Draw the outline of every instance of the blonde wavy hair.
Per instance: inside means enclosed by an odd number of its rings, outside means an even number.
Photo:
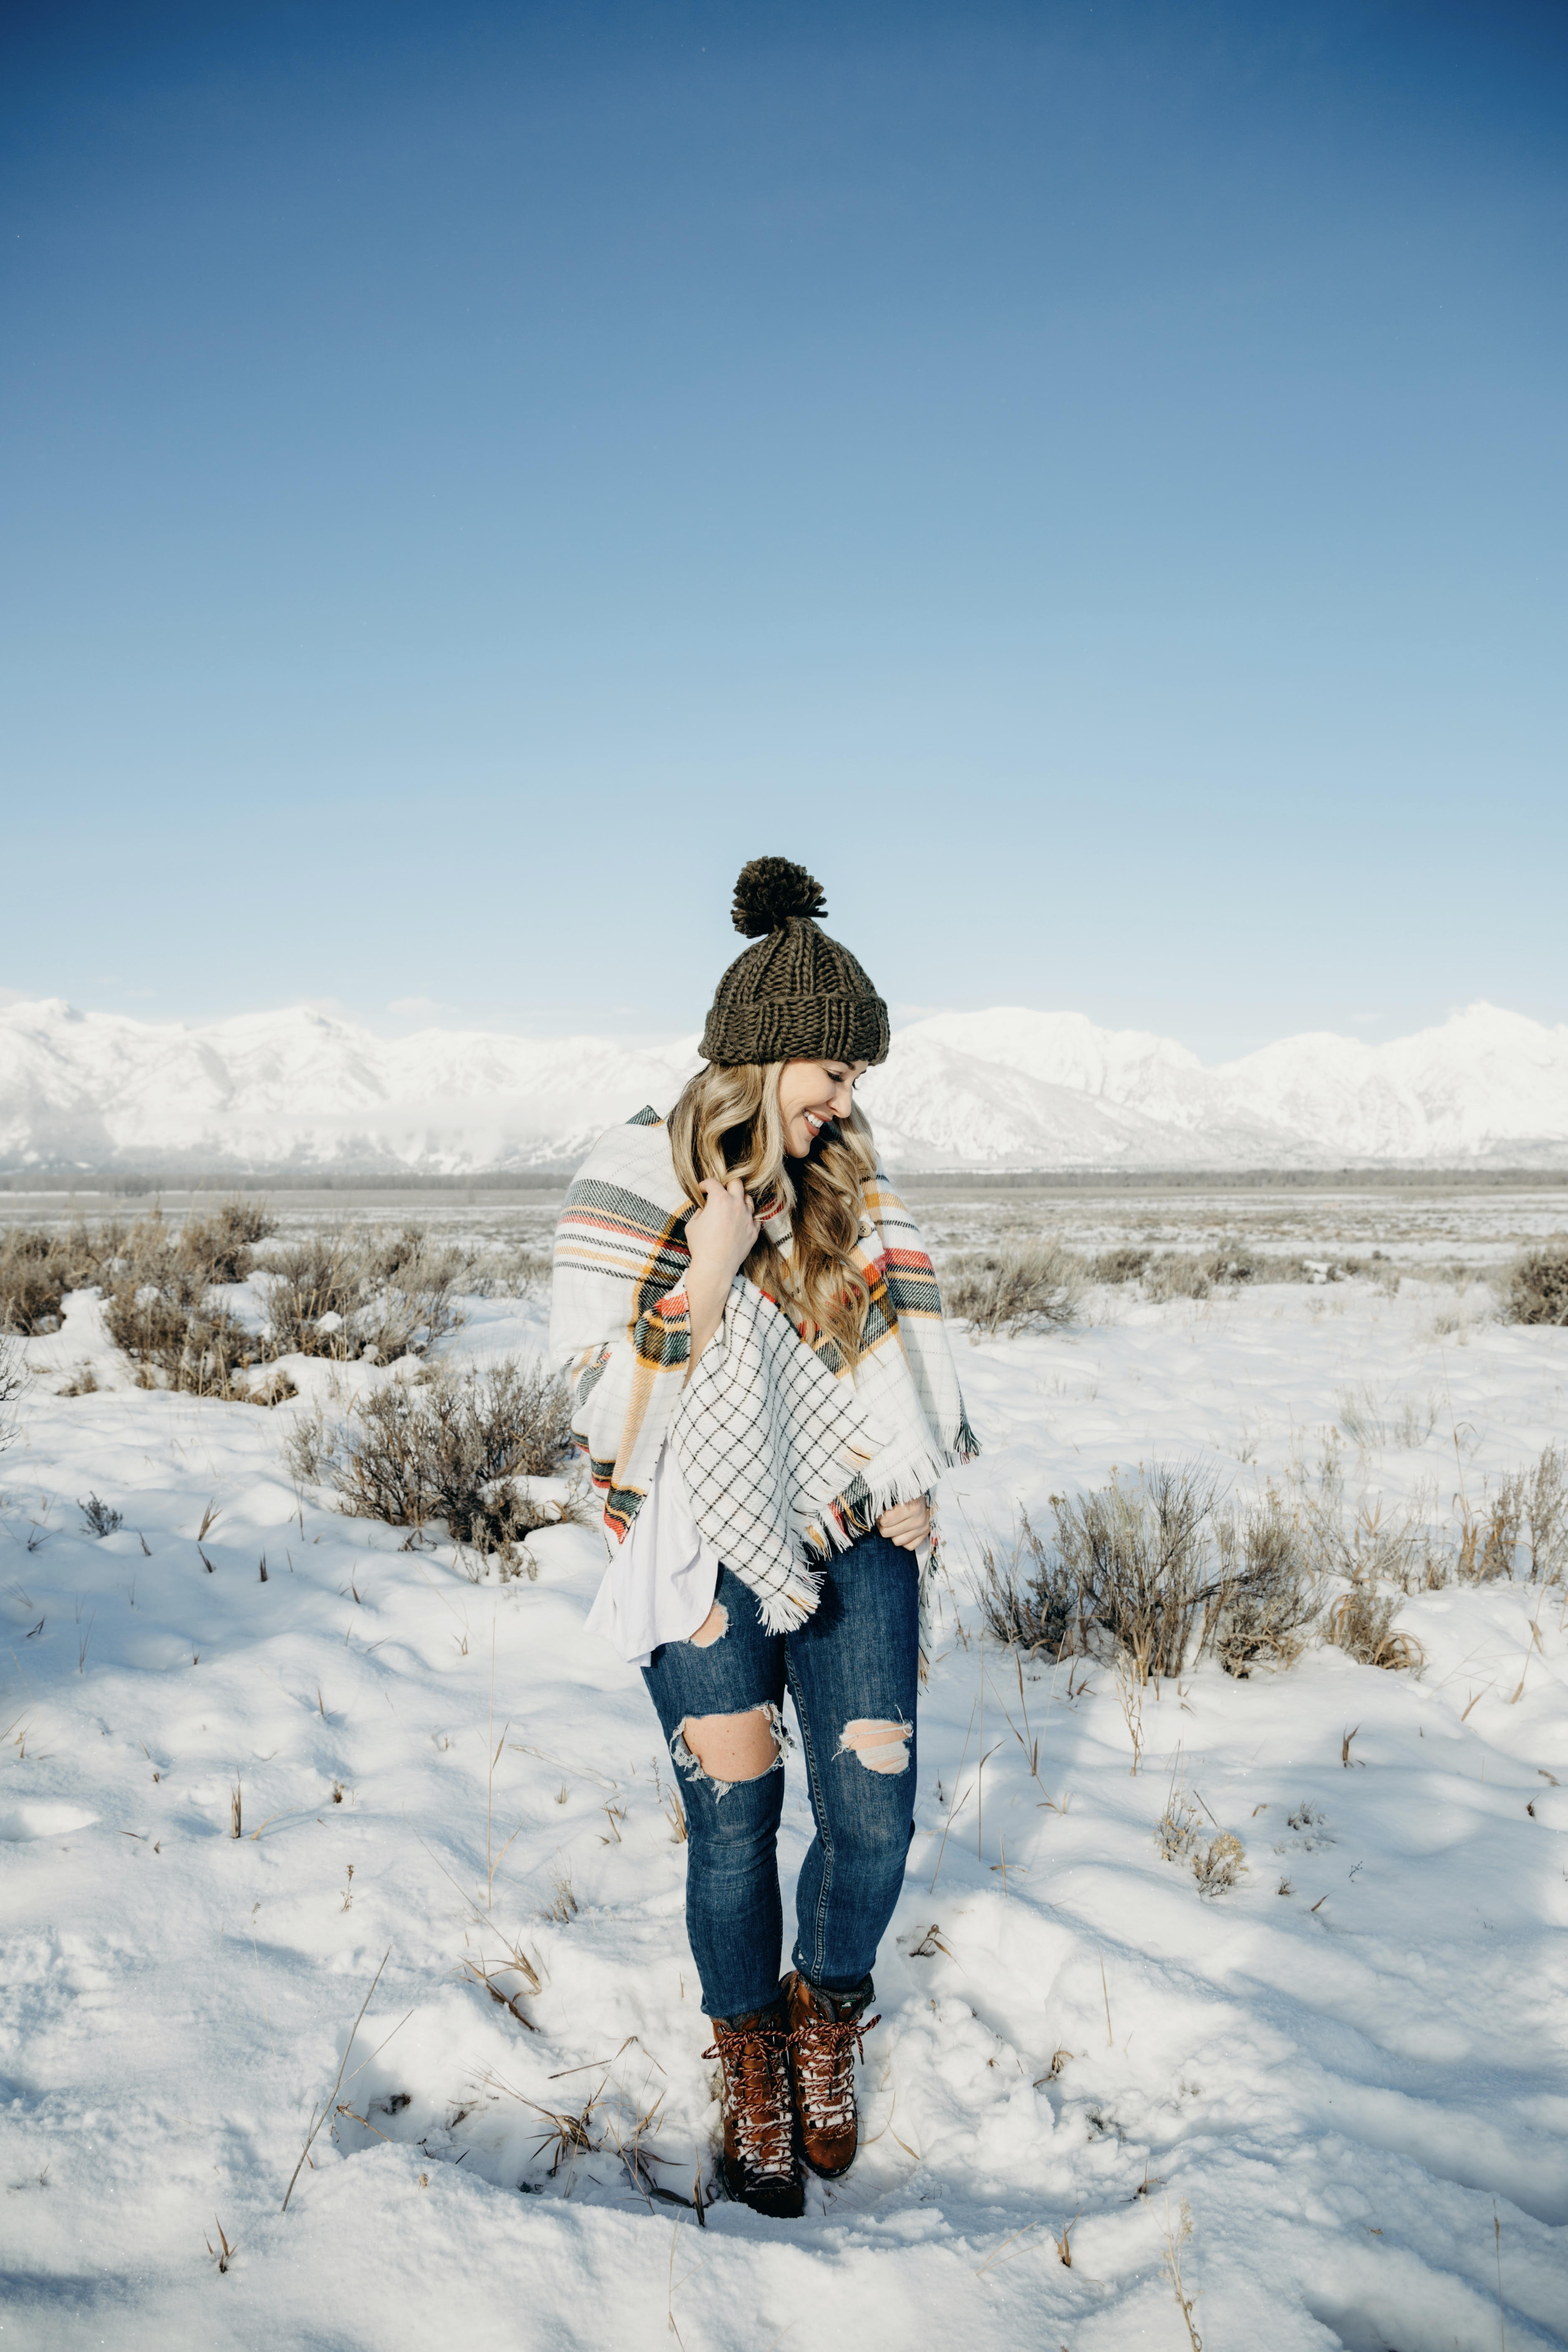
[[[778,1085],[784,1064],[708,1066],[689,1080],[667,1120],[676,1173],[694,1202],[702,1202],[701,1179],[742,1180],[763,1219],[763,1230],[742,1271],[814,1328],[807,1337],[826,1336],[850,1367],[858,1360],[870,1292],[851,1253],[859,1238],[866,1185],[876,1169],[870,1124],[856,1104],[847,1120],[825,1124],[804,1161],[786,1156]]]

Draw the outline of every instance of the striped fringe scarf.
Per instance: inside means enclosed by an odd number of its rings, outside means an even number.
[[[586,1451],[608,1538],[623,1540],[647,1490],[664,1443],[674,1444],[700,1532],[756,1596],[764,1626],[787,1633],[817,1606],[824,1562],[869,1529],[883,1508],[929,1492],[945,1466],[976,1453],[948,1342],[935,1273],[912,1218],[879,1172],[867,1188],[858,1259],[870,1295],[860,1357],[851,1374],[826,1339],[812,1345],[783,1308],[742,1275],[732,1283],[721,1327],[687,1382],[690,1341],[684,1218],[689,1203],[676,1177],[666,1127],[650,1108],[603,1136],[573,1181],[556,1229],[549,1356],[568,1372],[574,1398],[573,1431]],[[930,1548],[921,1556],[921,1664],[929,1653]]]

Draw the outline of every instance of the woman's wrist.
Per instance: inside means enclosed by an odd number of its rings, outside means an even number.
[[[692,1263],[685,1280],[690,1330],[690,1367],[694,1365],[721,1325],[732,1276],[725,1274],[721,1267]]]

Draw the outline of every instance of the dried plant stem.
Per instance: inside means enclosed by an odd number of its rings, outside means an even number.
[[[1119,1647],[1115,1656],[1114,1674],[1117,1694],[1130,1738],[1132,1756],[1131,1777],[1137,1777],[1143,1744],[1142,1716],[1142,1682],[1139,1673],[1139,1663]]]
[[[1189,2208],[1183,2200],[1179,2230],[1172,2225],[1168,2203],[1166,2209],[1165,2248],[1162,2263],[1183,2317],[1192,2352],[1205,2352],[1193,2315],[1196,2296],[1186,2294],[1181,2272],[1181,2251],[1192,2234],[1192,2219]]]
[[[390,1954],[389,1947],[377,1969],[355,2020],[328,2100],[318,2114],[314,2112],[303,2147],[286,2191],[281,2210],[285,2212],[300,2172],[305,2164],[311,2146],[321,2126],[335,2110],[337,2096],[358,2030]]]
[[[979,1643],[980,1684],[978,1696],[980,1744],[983,1753],[983,1759],[977,1778],[977,1859],[983,1859],[983,1789],[980,1784],[984,1768],[984,1714],[985,1685],[984,1660],[984,1638],[985,1627],[984,1613],[982,1610],[980,1620]]]
[[[487,1778],[487,1911],[493,1907],[493,1878],[511,1844],[520,1832],[516,1829],[499,1853],[492,1856],[493,1774],[510,1727],[510,1718],[505,1726],[499,1743],[494,1740],[493,1723],[496,1628],[492,1616],[492,1660],[490,1684],[489,1729],[490,1741],[489,1769]]]
[[[1040,2221],[1034,2221],[1013,2232],[997,2246],[983,2263],[975,2268],[974,2276],[984,2275],[998,2259],[1006,2248],[1042,2225]]]
[[[948,1834],[958,1809],[950,1807],[948,1820],[945,1823],[930,1891],[933,1891],[941,1866]],[[970,1739],[973,1734],[974,1719],[974,1706],[972,1705],[972,1713],[959,1767],[959,1774],[963,1771]]]
[[[1102,1950],[1099,1955],[1108,2032],[1108,2046],[1114,2047],[1114,2042],[1109,1999],[1108,1985]]]

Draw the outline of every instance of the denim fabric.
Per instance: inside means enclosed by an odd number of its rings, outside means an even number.
[[[689,1828],[686,1926],[708,2015],[725,2019],[753,2012],[777,1996],[784,1917],[775,1851],[789,1739],[781,1711],[786,1685],[793,1702],[816,1831],[797,1884],[794,1965],[817,1989],[845,1993],[867,1979],[900,1888],[913,1822],[918,1642],[917,1569],[914,1555],[873,1532],[831,1563],[817,1610],[796,1633],[778,1636],[762,1627],[752,1593],[727,1569],[721,1570],[715,1599],[728,1613],[727,1631],[709,1646],[670,1643],[658,1650],[643,1673],[682,1782]],[[681,1734],[686,1719],[759,1709],[769,1709],[780,1746],[774,1767],[749,1782],[719,1783],[701,1769]],[[908,1726],[907,1742],[883,1743],[879,1757],[899,1769],[872,1769],[864,1759],[878,1749],[845,1744],[846,1728],[865,1722]]]

